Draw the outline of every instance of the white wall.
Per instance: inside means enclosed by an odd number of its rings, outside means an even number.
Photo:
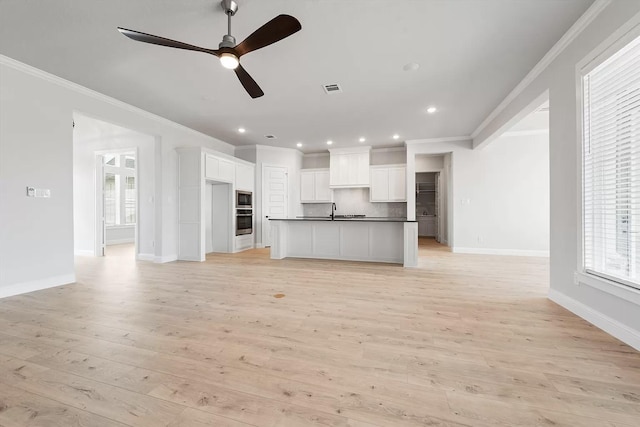
[[[233,155],[233,146],[115,100],[0,55],[0,225],[0,296],[13,294],[74,281],[73,196],[72,120],[74,111],[159,138],[161,146],[155,157],[156,198],[154,204],[157,227],[153,243],[156,259],[162,261],[175,259],[177,250],[176,173],[176,146],[203,146]],[[52,198],[26,198],[25,189],[27,185],[51,189]],[[38,268],[33,268],[33,260],[38,261]]]
[[[606,6],[551,62],[539,75],[532,77],[497,116],[480,131],[474,142],[478,146],[491,139],[497,131],[506,127],[548,89],[550,106],[550,135],[551,236],[550,247],[551,255],[550,298],[640,350],[640,298],[637,293],[596,279],[579,281],[580,285],[574,284],[574,273],[581,269],[580,229],[578,223],[580,212],[580,184],[578,168],[580,157],[581,138],[578,131],[579,102],[577,79],[577,67],[580,62],[596,57],[605,47],[609,46],[623,34],[640,23],[640,1],[618,1],[606,2],[596,1],[594,7]]]
[[[475,249],[483,249],[487,252],[539,255],[548,255],[549,247],[549,162],[548,135],[539,135],[499,138],[483,150],[475,150],[465,155],[460,155],[455,163],[456,173],[456,206],[458,214],[455,226],[457,236],[454,251],[463,252],[479,252]]]
[[[370,159],[371,165],[405,164],[406,162],[406,147],[395,147],[393,148],[386,148],[372,149]]]
[[[139,242],[136,255],[142,254],[144,259],[152,259],[155,255],[155,249],[152,243],[155,238],[155,205],[153,201],[156,196],[155,181],[155,167],[156,137],[147,135],[78,114],[74,114],[73,145],[74,237],[74,245],[76,254],[90,254],[94,252],[96,236],[96,152],[132,149],[136,150],[136,166],[138,181],[138,224]],[[107,243],[121,242],[128,237],[131,242],[135,241],[135,227],[113,229],[107,227]]]
[[[432,172],[442,170],[444,167],[444,155],[435,156],[423,155],[418,155],[415,159],[415,169],[416,173],[425,172]]]
[[[409,141],[407,153],[408,188],[415,188],[415,173],[419,163],[422,171],[424,155],[450,153],[451,167],[447,156],[441,160],[447,184],[448,210],[444,213],[446,220],[444,226],[445,238],[456,252],[532,255],[547,255],[549,250],[549,194],[548,141],[546,135],[500,138],[484,150],[472,150],[470,141],[439,142]],[[408,216],[415,218],[415,193],[408,192]]]
[[[262,174],[263,166],[280,166],[288,168],[289,206],[288,217],[294,217],[302,214],[302,206],[300,203],[300,171],[302,167],[302,153],[298,150],[257,145],[253,147],[242,147],[236,150],[236,157],[249,161],[255,161],[256,167],[256,190],[254,194],[254,215],[256,227],[254,231],[256,246],[262,246],[262,221],[264,220],[262,212]]]
[[[107,227],[106,232],[106,245],[112,245],[128,243],[135,243],[135,232],[136,228],[135,225],[123,225],[117,226]]]
[[[330,168],[330,156],[328,152],[326,153],[317,153],[307,154],[303,155],[302,168],[303,169]]]
[[[406,163],[406,147],[394,147],[392,148],[386,148],[372,149],[370,156],[370,165],[402,164]],[[313,153],[303,155],[302,169],[326,168],[329,168],[330,164],[330,157],[328,152],[326,153]]]

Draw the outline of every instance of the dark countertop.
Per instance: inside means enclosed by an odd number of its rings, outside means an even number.
[[[285,218],[269,218],[269,220],[278,221],[312,221],[345,222],[417,222],[415,221],[408,221],[406,217],[375,217],[353,218],[336,218],[332,220],[330,216],[324,217],[307,217]]]

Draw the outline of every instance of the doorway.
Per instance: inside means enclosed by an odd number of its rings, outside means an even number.
[[[416,175],[416,218],[418,222],[418,236],[434,238],[434,240],[441,244],[443,232],[440,226],[440,221],[442,209],[441,203],[440,172],[418,172]]]
[[[137,150],[131,148],[130,150],[96,153],[96,169],[97,173],[96,182],[96,200],[97,204],[96,213],[96,256],[103,256],[116,253],[120,254],[128,252],[127,248],[133,248],[134,255],[137,244],[138,204]]]
[[[439,154],[416,154],[415,159],[415,216],[418,223],[418,234],[422,242],[430,239],[439,244],[450,246],[451,226],[450,216],[452,212],[450,205],[452,199],[450,195],[451,187],[451,153],[443,153]]]
[[[205,253],[227,253],[232,252],[232,223],[231,212],[233,211],[232,204],[232,186],[227,183],[212,181],[206,181],[205,192]]]
[[[160,189],[156,178],[159,138],[74,112],[73,145],[73,176],[74,250],[76,255],[93,256],[116,255],[116,249],[123,249],[119,256],[151,261],[156,261],[156,248],[159,241],[156,235],[156,192]]]
[[[262,173],[263,194],[262,199],[262,241],[265,247],[269,247],[271,242],[271,232],[270,219],[277,218],[286,218],[288,214],[288,167],[270,166],[264,165]]]

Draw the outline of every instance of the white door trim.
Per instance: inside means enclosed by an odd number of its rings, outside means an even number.
[[[290,211],[289,204],[289,170],[288,166],[279,165],[262,163],[261,170],[261,216],[260,221],[264,221],[266,216],[267,209],[265,209],[266,205],[267,205],[265,195],[265,169],[269,167],[274,168],[280,168],[284,169],[287,177],[286,181],[286,192],[285,203],[287,214],[288,215]],[[261,222],[261,242],[263,247],[267,247],[267,238],[266,228],[263,222]]]
[[[105,256],[104,255],[106,240],[106,231],[104,209],[104,181],[105,177],[104,168],[104,155],[100,154],[96,151],[95,156],[95,210],[94,219],[95,223],[94,236],[94,256],[99,257]]]

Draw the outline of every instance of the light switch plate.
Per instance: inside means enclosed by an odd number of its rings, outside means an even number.
[[[27,197],[35,197],[36,193],[36,192],[34,187],[28,187],[30,186],[26,187],[26,191]]]

